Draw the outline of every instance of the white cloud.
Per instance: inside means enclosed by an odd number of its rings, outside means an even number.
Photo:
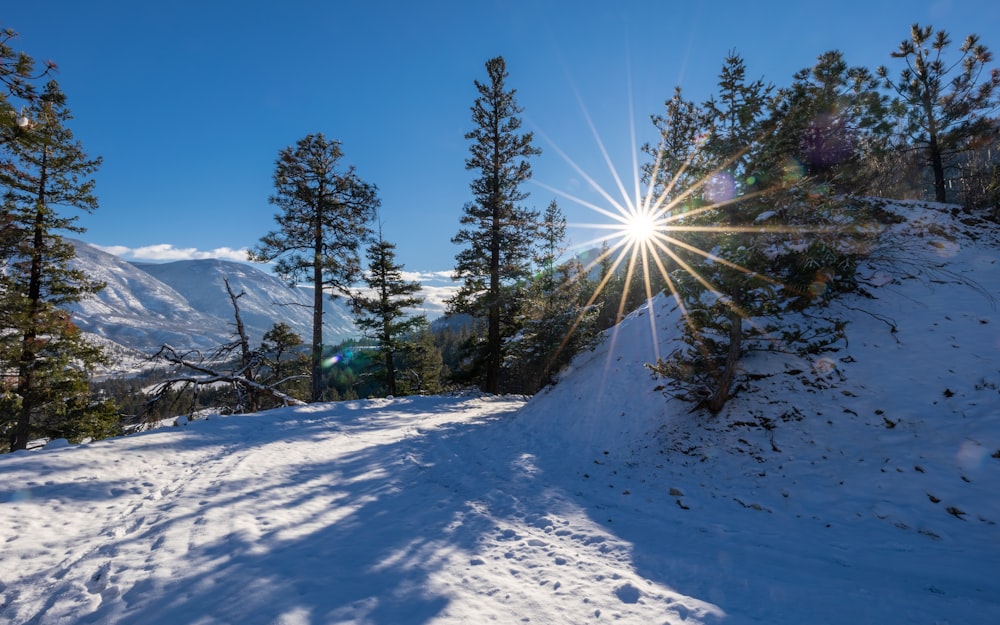
[[[246,262],[248,257],[246,248],[238,249],[222,247],[211,250],[199,250],[195,248],[178,248],[170,244],[165,243],[133,248],[122,246],[95,246],[104,251],[129,260],[168,261],[204,259],[219,259]]]
[[[452,274],[450,271],[405,271],[401,271],[402,279],[409,281],[418,281],[422,283],[446,281],[450,283]]]
[[[413,312],[424,315],[430,320],[443,316],[447,308],[446,300],[452,298],[458,288],[458,285],[453,285],[444,286],[429,284],[425,281],[421,281],[421,290],[418,295],[424,298],[424,303]],[[362,294],[369,296],[374,295],[369,288],[358,288],[357,291]],[[428,277],[429,275],[433,281],[433,274],[421,274]],[[408,280],[416,280],[417,278],[409,277]]]
[[[424,284],[421,294],[425,299],[422,312],[430,319],[443,315],[446,309],[446,305],[445,300],[453,297],[458,288],[457,286],[431,286]]]
[[[131,248],[124,246],[105,246],[95,245],[93,246],[107,253],[117,256],[125,257],[127,255],[131,253]]]
[[[405,270],[401,272],[401,278],[406,281],[421,281],[426,280],[427,274],[423,272],[411,271],[405,271]]]

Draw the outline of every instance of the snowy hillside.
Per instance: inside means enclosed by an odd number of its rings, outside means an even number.
[[[224,277],[236,294],[244,293],[238,300],[242,319],[253,339],[258,340],[278,321],[286,323],[296,330],[304,340],[309,340],[312,330],[312,303],[313,292],[311,288],[290,288],[280,279],[248,264],[215,259],[181,261],[159,264],[140,264],[140,268],[178,291],[198,310],[233,323],[233,309],[225,288]],[[324,302],[324,341],[330,345],[358,335],[353,318],[341,297],[332,301],[328,299]]]
[[[125,347],[145,352],[155,351],[165,342],[179,347],[209,349],[230,340],[231,330],[214,317],[197,310],[177,291],[129,262],[78,241],[74,241],[76,256],[73,262],[74,267],[83,270],[89,278],[106,283],[106,287],[95,297],[86,299],[72,307],[74,321],[82,330],[108,339]]]
[[[946,213],[903,204],[907,245],[890,245],[861,271],[868,294],[835,303],[847,324],[848,341],[837,351],[802,359],[775,351],[754,354],[743,363],[751,380],[725,412],[712,419],[664,396],[643,366],[676,341],[678,316],[671,300],[662,296],[625,320],[594,350],[580,355],[558,384],[533,398],[462,396],[400,398],[315,405],[197,421],[124,438],[0,457],[0,623],[383,625],[502,623],[752,624],[1000,623],[1000,314],[1000,236],[993,225],[953,221]]]
[[[252,341],[258,342],[277,320],[287,323],[307,341],[311,335],[311,291],[289,288],[277,278],[247,264],[213,260],[182,261],[160,265],[149,264],[135,265],[82,242],[74,241],[77,255],[74,264],[92,278],[106,283],[106,288],[97,295],[74,306],[74,322],[84,330],[120,346],[148,354],[167,343],[179,348],[211,349],[233,340],[235,326],[232,307],[222,279],[228,277],[235,293],[246,292],[239,301],[244,322]],[[324,342],[334,344],[356,334],[346,308],[336,303],[328,303]]]

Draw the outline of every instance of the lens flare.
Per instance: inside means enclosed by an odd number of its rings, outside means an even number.
[[[813,363],[813,367],[816,373],[821,376],[826,376],[834,373],[837,369],[837,365],[835,361],[828,357],[822,357],[817,359]]]
[[[705,186],[705,196],[708,201],[715,204],[729,201],[735,198],[737,194],[736,183],[731,174],[727,172],[719,172],[710,176]]]
[[[627,191],[592,123],[591,130],[619,191],[618,199],[599,184],[564,152],[550,141],[551,147],[607,202],[603,207],[537,181],[539,186],[610,219],[610,223],[572,224],[609,232],[573,247],[581,249],[604,245],[604,250],[585,267],[586,275],[599,265],[608,264],[610,268],[585,306],[591,307],[617,272],[625,271],[624,290],[620,300],[616,322],[623,318],[632,285],[638,280],[648,302],[654,297],[653,283],[662,281],[686,318],[688,314],[670,273],[675,267],[684,270],[718,298],[727,299],[702,273],[679,254],[680,250],[700,256],[706,265],[716,263],[751,275],[755,272],[680,239],[675,234],[682,232],[713,232],[717,233],[787,231],[783,226],[766,224],[745,226],[711,225],[688,225],[691,218],[758,195],[758,191],[743,192],[728,169],[742,154],[735,154],[715,169],[683,190],[678,182],[705,144],[704,136],[695,142],[686,163],[663,188],[655,189],[649,185],[641,192],[642,181],[637,161],[633,159],[634,194]],[[659,355],[654,318],[651,314],[650,323],[657,359]],[[648,179],[657,180],[658,157]],[[634,153],[638,153],[633,128],[632,145]],[[777,283],[765,276],[756,275],[763,282]],[[707,203],[692,202],[699,194]]]

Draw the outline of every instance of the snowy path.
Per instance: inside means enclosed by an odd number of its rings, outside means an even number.
[[[571,495],[541,479],[530,454],[515,451],[509,438],[501,447],[488,430],[504,427],[499,419],[522,406],[520,399],[428,399],[347,403],[335,407],[290,409],[258,416],[221,418],[113,441],[4,459],[3,558],[0,568],[1,616],[13,623],[306,623],[545,622],[562,623],[605,615],[636,622],[717,612],[713,606],[643,582],[630,569],[630,546],[587,515]]]
[[[998,584],[977,570],[960,574],[968,555],[945,544],[920,553],[893,528],[850,527],[830,528],[820,520],[776,523],[771,509],[746,508],[710,488],[689,483],[698,472],[686,472],[685,497],[667,488],[681,478],[667,464],[654,467],[601,454],[591,460],[567,456],[557,440],[525,425],[518,398],[466,398],[378,400],[284,409],[253,416],[224,417],[116,440],[0,459],[2,550],[0,565],[0,618],[9,623],[268,624],[585,623],[721,623],[921,621],[929,604],[942,614],[967,614],[986,604],[996,614]]]

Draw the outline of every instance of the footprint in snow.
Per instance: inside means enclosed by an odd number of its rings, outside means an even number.
[[[108,587],[111,566],[110,562],[104,562],[86,583],[87,590],[92,594],[96,594],[100,593]]]

